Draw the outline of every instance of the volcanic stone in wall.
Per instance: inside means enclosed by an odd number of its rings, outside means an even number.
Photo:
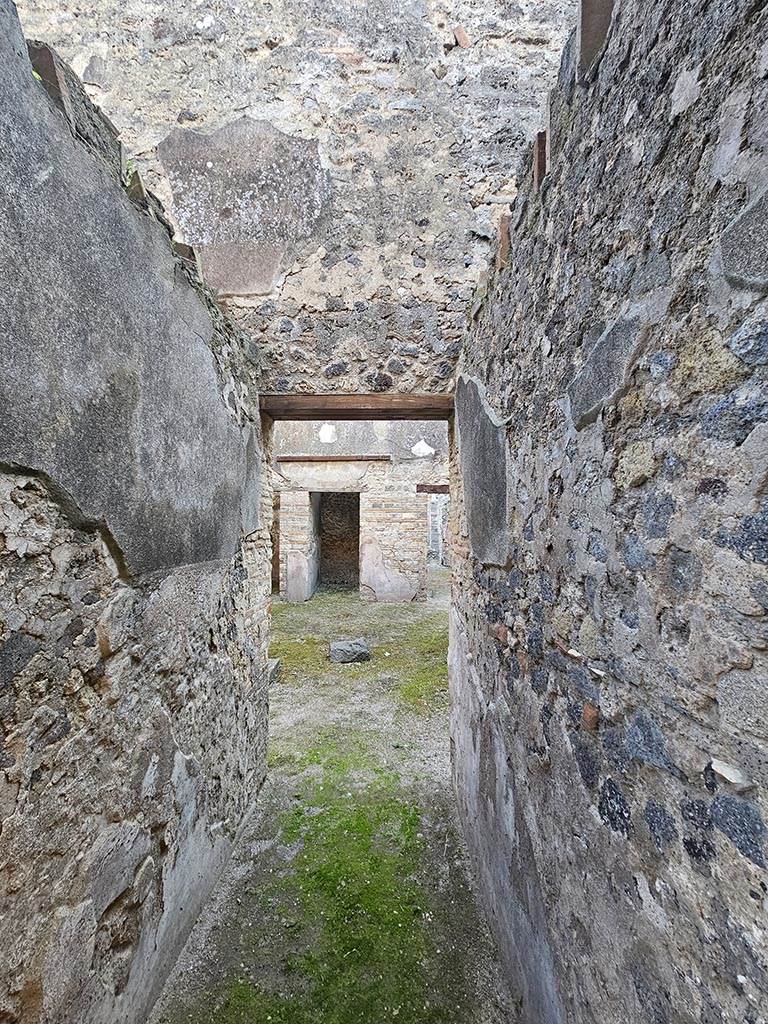
[[[469,474],[484,426],[480,404],[457,393],[463,490],[457,487],[451,664],[454,766],[468,843],[480,873],[505,970],[519,992],[519,1024],[631,1022],[639,1024],[712,1024],[757,1019],[768,1002],[764,925],[768,828],[766,658],[766,455],[768,451],[766,272],[765,144],[754,129],[765,110],[768,7],[741,0],[723,5],[690,0],[666,6],[623,0],[590,69],[575,85],[571,54],[566,53],[555,110],[555,147],[543,187],[522,186],[513,210],[509,263],[493,275],[465,343],[461,367],[491,404],[508,415],[509,568],[479,565],[477,556],[477,490],[489,486],[481,473]]]
[[[768,189],[743,210],[729,226],[723,234],[721,244],[725,273],[729,280],[738,285],[760,292],[768,291]]]
[[[496,228],[515,192],[520,150],[539,125],[547,87],[554,78],[558,51],[575,13],[575,0],[469,3],[450,12],[440,0],[305,3],[300,0],[254,0],[245,4],[191,5],[174,0],[148,12],[143,0],[91,0],[86,19],[77,0],[18,0],[30,34],[55,44],[84,76],[90,91],[111,117],[137,166],[170,208],[181,201],[193,224],[203,202],[211,212],[214,237],[193,234],[177,209],[175,217],[190,242],[201,247],[208,282],[219,289],[262,353],[264,391],[319,393],[450,391],[468,305],[495,247]],[[326,194],[314,139],[333,180],[333,224],[312,226],[318,196]],[[270,220],[305,204],[278,238],[270,233]],[[251,219],[222,195],[232,188],[257,210]],[[178,125],[206,134],[187,136],[176,160]],[[227,136],[232,140],[233,165],[220,160]],[[472,45],[455,45],[458,21]],[[265,190],[259,177],[272,167],[277,175]],[[249,162],[257,171],[252,198]],[[173,146],[161,142],[174,131]]]
[[[593,346],[580,370],[568,388],[574,422],[578,429],[592,422],[606,406],[615,402],[623,392],[630,371],[645,336],[645,330],[639,317],[635,315],[620,318],[606,329]]]
[[[269,294],[304,242],[318,236],[330,201],[330,178],[321,165],[317,142],[284,134],[265,122],[243,117],[209,134],[185,129],[174,129],[157,148],[173,190],[175,216],[182,236],[200,252],[206,281],[222,296],[241,297]]]
[[[52,52],[36,48],[34,74],[12,2],[0,0],[0,277],[5,316],[0,347],[0,862],[3,926],[0,960],[0,1019],[9,1024],[136,1024],[145,1020],[186,935],[229,855],[237,825],[259,788],[266,768],[266,642],[269,494],[256,477],[263,453],[239,337],[196,283],[191,268],[176,257],[156,200],[122,186],[120,145],[70,72]],[[125,577],[141,573],[141,587]]]

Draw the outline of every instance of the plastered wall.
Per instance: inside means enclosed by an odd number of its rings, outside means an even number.
[[[0,353],[0,686],[0,1019],[11,1024],[131,1024],[144,1020],[202,904],[227,860],[238,827],[265,775],[269,525],[272,503],[251,373],[240,335],[225,321],[173,244],[158,204],[131,185],[113,128],[88,101],[69,69],[46,48],[36,48],[34,72],[13,6],[0,2],[0,281],[4,315]]]

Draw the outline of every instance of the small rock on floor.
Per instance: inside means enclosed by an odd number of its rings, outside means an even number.
[[[349,663],[367,661],[371,659],[371,652],[368,643],[362,638],[357,639],[333,641],[329,646],[329,657],[331,662],[338,663]]]

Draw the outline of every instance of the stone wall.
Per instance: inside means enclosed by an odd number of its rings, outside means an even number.
[[[449,391],[471,295],[492,251],[497,225],[514,190],[520,149],[535,127],[574,8],[574,1],[441,0],[305,3],[288,0],[245,0],[237,4],[164,2],[159,8],[138,0],[93,0],[86,15],[75,0],[26,0],[20,6],[28,34],[55,44],[82,76],[91,95],[113,119],[138,169],[172,212],[180,236],[198,249],[207,278],[264,353],[264,391]]]
[[[455,766],[466,831],[506,965],[520,996],[522,1024],[630,1022],[724,1024],[765,1021],[768,998],[766,831],[768,788],[766,457],[768,451],[767,348],[768,9],[753,0],[695,0],[655,4],[617,0],[604,49],[585,69],[574,37],[566,48],[548,132],[526,164],[530,181],[513,204],[507,264],[492,275],[463,353],[457,401],[454,604],[451,646]]]
[[[260,467],[264,460],[251,374],[239,337],[196,283],[194,270],[171,246],[169,230],[151,196],[122,180],[123,160],[111,126],[90,104],[67,67],[45,48],[35,48],[33,72],[13,5],[0,0],[0,283],[6,316],[0,355],[0,879],[3,955],[0,959],[0,1019],[13,1024],[130,1024],[143,1020],[229,852],[239,822],[258,791],[265,772],[268,536],[272,494]]]

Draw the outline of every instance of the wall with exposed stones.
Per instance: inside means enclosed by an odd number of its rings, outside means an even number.
[[[152,198],[123,180],[123,158],[112,127],[88,101],[71,72],[46,48],[35,48],[33,72],[13,4],[0,0],[0,280],[5,315],[0,360],[0,914],[0,1019],[11,1024],[118,1024],[143,1020],[231,848],[238,824],[260,788],[266,765],[266,665],[270,490],[266,474],[251,367],[243,357],[243,341],[196,282],[194,270],[171,245],[169,228]]]
[[[463,352],[457,398],[454,609],[451,646],[454,762],[467,833],[506,966],[519,991],[522,1024],[765,1022],[768,1003],[768,836],[767,518],[768,210],[768,8],[751,0],[656,3],[616,0],[606,43],[592,68],[579,69],[577,37],[566,47],[546,142],[526,164],[531,180],[513,204],[507,265],[492,274]]]
[[[208,281],[264,353],[264,391],[449,391],[471,295],[493,248],[497,224],[514,192],[519,152],[535,128],[574,9],[574,0],[456,0],[297,3],[293,0],[246,0],[228,4],[93,0],[86,11],[74,0],[24,0],[20,5],[27,33],[55,44],[83,78],[89,93],[113,119],[137,167],[172,215],[181,238],[196,247]]]

